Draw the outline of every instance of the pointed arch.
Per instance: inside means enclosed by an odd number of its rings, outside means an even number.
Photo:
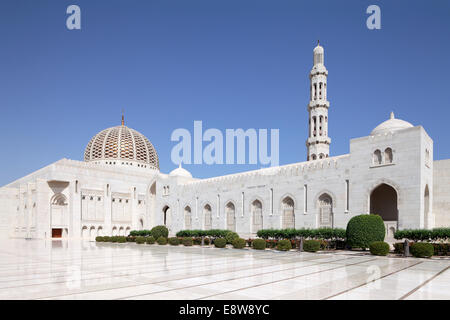
[[[227,230],[229,230],[235,232],[236,232],[236,208],[233,202],[232,201],[228,201],[225,206],[225,212],[227,224]]]
[[[372,190],[370,194],[370,207],[369,212],[372,214],[377,214],[382,217],[383,221],[398,221],[398,195],[396,189],[390,185],[385,183],[381,183]]]
[[[190,207],[191,206],[185,206],[184,211],[184,221],[185,229],[187,230],[191,230],[192,228],[192,211]]]
[[[282,228],[284,229],[291,228],[295,228],[295,213],[294,209],[295,207],[295,203],[292,197],[288,196],[286,196],[282,199],[281,203],[282,217],[281,216],[282,222]]]
[[[211,230],[212,226],[212,208],[210,204],[208,203],[206,203],[203,207],[203,214],[204,226],[204,230]]]
[[[325,227],[332,228],[333,226],[333,200],[331,196],[327,193],[323,193],[318,197],[316,205],[318,208],[318,226],[321,227]]]
[[[251,228],[252,233],[256,233],[260,230],[263,229],[263,207],[262,203],[263,202],[258,199],[256,199],[251,202],[251,208],[252,226],[252,230]]]

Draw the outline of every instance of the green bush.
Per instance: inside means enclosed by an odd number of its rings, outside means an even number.
[[[156,239],[158,240],[156,240],[159,245],[167,245],[167,238],[165,237],[160,236],[160,237]]]
[[[394,248],[394,253],[400,254],[404,254],[404,243],[395,243],[393,244]]]
[[[215,247],[220,248],[225,248],[226,244],[227,244],[227,240],[224,238],[216,238],[214,241],[214,243]]]
[[[234,240],[239,238],[239,235],[237,233],[230,231],[229,230],[225,237],[226,240],[228,244],[231,244],[233,241]]]
[[[209,238],[204,238],[204,245],[209,245],[211,241],[210,240]]]
[[[118,236],[117,238],[117,242],[120,243],[126,243],[127,241],[126,237],[124,236]]]
[[[305,240],[303,244],[303,250],[307,252],[315,252],[319,251],[321,246],[321,242],[317,240]]]
[[[245,239],[239,238],[235,239],[232,242],[233,247],[237,249],[241,249],[245,247],[246,246],[246,242]]]
[[[167,227],[163,226],[164,225],[160,225],[152,228],[151,232],[151,236],[152,236],[156,239],[158,239],[160,237],[168,238],[168,231]]]
[[[388,243],[381,241],[374,241],[376,242],[372,242],[369,246],[370,251],[372,255],[382,256],[386,256],[389,252],[389,250],[390,248]]]
[[[201,245],[202,241],[202,238],[200,237],[197,237],[193,238],[193,244],[196,245]]]
[[[140,236],[144,236],[142,237],[148,236],[152,233],[151,232],[150,230],[132,230],[131,232],[130,230],[129,236],[135,237]]]
[[[434,255],[437,256],[444,256],[449,255],[450,244],[448,243],[433,243],[434,251]]]
[[[434,248],[432,244],[431,243],[417,242],[419,243],[414,243],[410,248],[410,250],[411,254],[415,257],[429,257],[433,256],[434,252]]]
[[[156,240],[155,239],[153,236],[148,236],[150,237],[146,237],[146,244],[154,244]]]
[[[264,250],[266,247],[266,241],[263,239],[254,239],[252,243],[252,245],[253,249],[260,250]]]
[[[382,219],[379,215],[369,214],[363,214],[351,218],[347,225],[346,235],[347,239],[347,243],[350,247],[355,248],[360,248],[365,249],[369,247],[370,243],[377,241],[384,241],[385,233],[385,228],[384,223]]]
[[[411,229],[399,230],[395,232],[394,237],[396,240],[407,239],[413,241],[446,241],[450,239],[450,228],[435,228],[431,230],[425,229]]]
[[[177,238],[178,237],[204,237],[206,236],[214,238],[218,238],[225,237],[229,230],[217,229],[213,229],[211,230],[182,230],[176,233]]]
[[[103,237],[103,242],[111,242],[111,237],[109,236],[103,236],[102,239]]]
[[[346,230],[337,228],[319,228],[317,229],[262,229],[257,232],[257,236],[263,239],[274,239],[278,240],[283,239],[287,239],[292,240],[299,237],[307,238],[312,239],[337,240],[341,240],[345,239],[346,235]]]
[[[134,236],[127,236],[126,238],[127,242],[135,242],[136,237]]]
[[[277,246],[277,250],[284,251],[288,251],[292,249],[292,246],[290,240],[279,240]]]
[[[135,240],[136,244],[144,244],[146,241],[146,237],[141,236],[137,236]]]
[[[172,237],[168,239],[168,243],[173,246],[178,246],[180,243],[178,238],[176,237]]]
[[[193,239],[190,237],[184,237],[183,240],[183,245],[186,246],[192,246],[193,244]]]
[[[95,238],[96,242],[104,242],[104,237],[100,236],[98,236]]]

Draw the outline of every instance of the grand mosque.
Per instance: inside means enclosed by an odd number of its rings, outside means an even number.
[[[328,117],[327,82],[328,72],[324,64],[324,48],[318,44],[313,50],[313,66],[310,73],[309,136],[306,142],[307,161],[234,174],[203,179],[197,179],[181,166],[168,174],[160,172],[158,154],[151,142],[137,131],[122,124],[99,132],[88,143],[84,153],[84,161],[62,159],[0,188],[0,232],[14,238],[75,238],[92,239],[99,235],[126,235],[132,230],[149,229],[156,225],[166,225],[172,234],[183,229],[227,229],[235,231],[243,237],[252,237],[261,228],[290,228],[345,227],[351,217],[361,214],[380,214],[385,223],[388,238],[398,229],[450,226],[450,160],[433,161],[433,141],[424,128],[396,118],[393,113],[366,136],[350,140],[350,153],[331,157],[329,151],[331,140],[328,135]]]

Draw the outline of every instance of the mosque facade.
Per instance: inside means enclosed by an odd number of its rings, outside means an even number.
[[[172,234],[185,229],[229,229],[245,237],[253,237],[258,230],[270,228],[292,228],[345,227],[351,217],[361,214],[379,214],[384,219],[388,239],[397,229],[450,227],[450,160],[433,161],[433,141],[424,128],[396,118],[393,113],[366,136],[350,140],[350,153],[331,157],[329,150],[331,142],[328,133],[327,69],[324,64],[324,48],[318,44],[313,53],[313,67],[310,73],[309,134],[307,141],[307,161],[206,179],[197,179],[181,166],[168,174],[160,172],[158,155],[154,147],[146,137],[123,124],[101,131],[90,140],[84,152],[84,161],[64,159],[58,161],[0,188],[0,234],[16,238],[75,238],[92,239],[101,235],[126,235],[132,230],[149,229],[157,225],[166,225]]]

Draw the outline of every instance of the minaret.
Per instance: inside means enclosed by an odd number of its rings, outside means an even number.
[[[329,147],[331,140],[328,136],[328,113],[329,103],[327,99],[327,80],[328,72],[324,65],[324,50],[318,41],[318,45],[313,49],[313,67],[310,73],[310,101],[307,108],[309,113],[309,137],[306,142],[307,150],[307,161],[315,160],[329,157]]]

